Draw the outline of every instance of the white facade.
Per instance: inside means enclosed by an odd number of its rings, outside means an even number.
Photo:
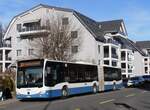
[[[22,39],[21,36],[28,35],[32,35],[37,34],[39,30],[30,31],[18,32],[17,28],[17,24],[21,24],[22,27],[25,24],[23,23],[28,23],[38,20],[36,21],[40,20],[41,22],[41,27],[45,21],[45,19],[52,15],[52,16],[57,14],[58,16],[61,15],[62,15],[69,18],[69,23],[73,26],[73,30],[70,31],[75,31],[78,29],[81,31],[78,31],[78,37],[82,42],[78,53],[76,54],[75,55],[73,59],[76,61],[81,61],[96,64],[98,64],[98,59],[101,59],[102,61],[102,54],[100,54],[98,55],[97,50],[98,45],[100,45],[102,49],[102,47],[103,43],[99,42],[97,44],[97,42],[93,36],[83,25],[73,14],[74,13],[70,12],[58,10],[42,7],[43,6],[39,6],[37,7],[22,14],[21,14],[13,19],[13,21],[11,22],[9,27],[5,35],[5,39],[11,37],[11,41],[12,49],[11,53],[8,55],[12,57],[12,60],[13,62],[20,59],[27,59],[36,58],[36,56],[28,54],[28,50],[33,48],[29,44],[29,39]],[[33,52],[37,52],[35,47]],[[42,31],[46,31],[44,30],[42,30]],[[41,29],[40,31],[41,33]],[[96,56],[100,56],[98,57]]]
[[[133,71],[134,75],[138,75],[136,76],[140,75],[144,75],[145,71],[144,73],[144,56],[142,55],[137,51],[135,51],[134,54],[134,60],[133,61],[134,67]]]
[[[1,47],[0,50],[0,71],[3,72],[5,71],[7,67],[11,64],[11,57],[8,56],[9,52],[11,51],[11,47]]]
[[[121,49],[121,62],[122,74],[125,75],[126,79],[127,78],[133,75],[134,65],[133,63],[134,59],[133,51],[129,49]]]
[[[103,66],[107,66],[116,68],[120,68],[122,69],[122,73],[128,77],[129,75],[136,74],[142,74],[144,71],[143,60],[143,56],[138,52],[137,51],[133,53],[132,50],[128,49],[121,49],[121,45],[115,42],[113,39],[114,36],[118,36],[122,37],[126,39],[128,37],[125,35],[123,35],[119,33],[115,34],[107,34],[104,36],[106,40],[106,42],[101,42],[95,39],[95,36],[88,30],[86,25],[76,16],[74,15],[73,11],[54,8],[46,7],[45,7],[41,5],[38,6],[33,8],[13,18],[4,37],[4,39],[12,38],[11,39],[11,46],[12,46],[10,54],[9,52],[9,57],[12,57],[12,62],[15,62],[16,60],[25,59],[37,58],[38,57],[34,54],[31,55],[29,51],[33,50],[32,54],[33,53],[38,53],[38,47],[36,48],[29,45],[30,43],[34,42],[34,38],[32,42],[28,37],[28,36],[32,37],[34,34],[34,36],[38,36],[42,31],[44,33],[48,31],[39,27],[43,26],[45,24],[47,19],[51,20],[51,17],[58,17],[60,16],[67,17],[71,28],[70,32],[73,31],[78,31],[78,36],[76,39],[77,41],[80,40],[81,44],[78,51],[74,56],[72,60],[73,61],[79,62],[83,62],[95,64]],[[26,24],[29,24],[34,22],[39,22],[40,24],[38,28],[26,28]],[[121,24],[120,31],[123,33],[127,34],[123,21]],[[121,58],[121,52],[125,51],[125,59]],[[125,63],[126,68],[121,68],[121,67],[122,63]],[[109,38],[113,40],[109,43]],[[16,28],[21,27],[20,31]],[[72,46],[75,45],[79,45],[77,44],[72,44]],[[138,68],[139,65],[142,68]]]

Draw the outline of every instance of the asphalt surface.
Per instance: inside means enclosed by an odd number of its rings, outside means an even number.
[[[94,94],[89,94],[77,96],[73,96],[66,99],[56,99],[43,101],[39,100],[29,101],[12,101],[12,102],[8,104],[3,103],[2,105],[0,101],[0,110],[150,110],[150,83],[148,84],[146,84],[140,87],[134,88],[124,88],[120,90],[107,92]]]

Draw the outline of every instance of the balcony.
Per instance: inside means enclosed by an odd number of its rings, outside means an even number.
[[[11,61],[12,60],[11,57],[6,57],[6,61]]]
[[[107,42],[105,43],[110,43],[115,45],[119,45],[120,44],[116,41],[111,39],[109,39],[105,41]]]
[[[21,37],[22,36],[27,36],[34,35],[38,35],[48,32],[46,29],[46,27],[38,26],[30,26],[32,27],[27,27],[19,29],[18,31]]]
[[[117,54],[113,54],[112,52],[112,58],[114,58],[118,59],[118,55]]]
[[[11,47],[11,44],[3,44],[2,47]]]
[[[122,73],[126,73],[126,69],[122,69],[121,71]]]
[[[132,73],[132,69],[130,69],[129,68],[128,73]]]
[[[125,57],[121,57],[121,60],[124,61],[127,59]]]
[[[104,53],[104,58],[109,58],[109,53]]]

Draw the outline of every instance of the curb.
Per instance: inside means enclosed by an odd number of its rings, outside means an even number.
[[[13,103],[17,101],[16,99],[7,99],[9,100],[0,101],[0,106],[3,106],[4,105]]]

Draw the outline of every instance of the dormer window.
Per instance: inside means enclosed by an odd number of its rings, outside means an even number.
[[[21,24],[17,24],[17,31],[20,32],[21,32]]]

